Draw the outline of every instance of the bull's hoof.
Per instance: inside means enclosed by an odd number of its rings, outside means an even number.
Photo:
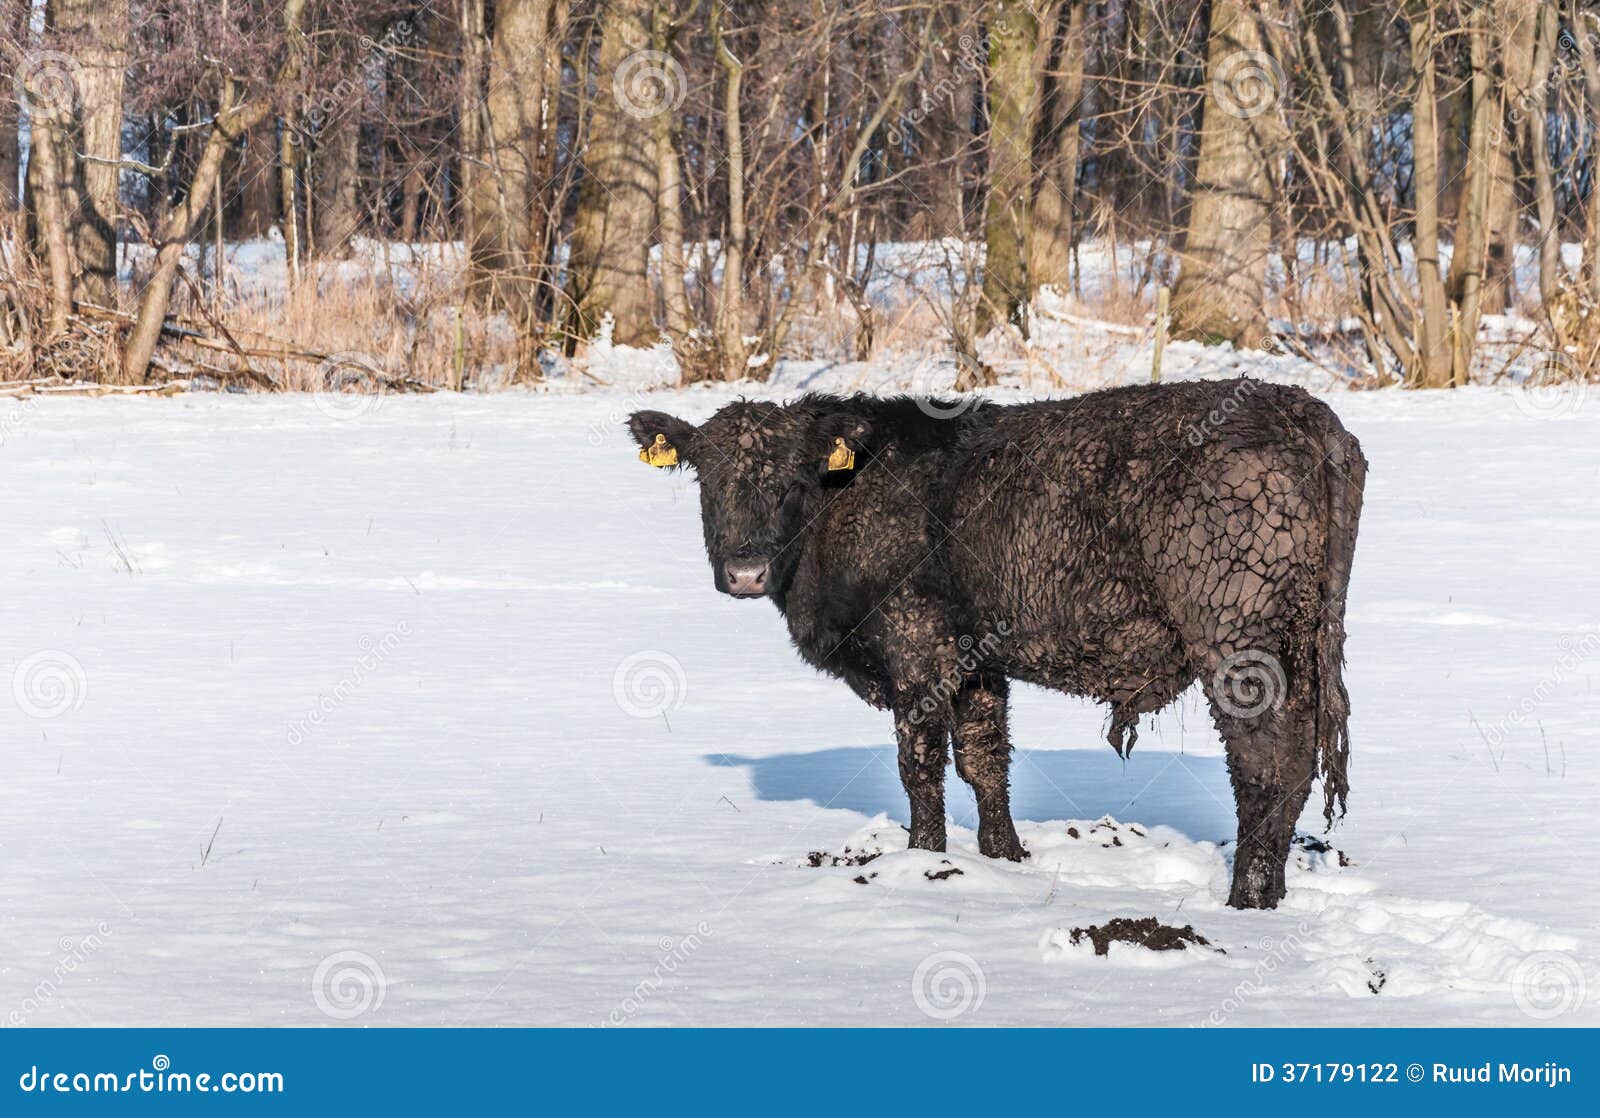
[[[1014,862],[1019,862],[1031,856],[1022,844],[1013,827],[1009,824],[1002,830],[986,830],[980,827],[979,836],[979,848],[982,855],[993,858],[999,858]]]
[[[1237,909],[1275,909],[1286,894],[1283,867],[1270,865],[1264,859],[1236,863],[1228,905]]]

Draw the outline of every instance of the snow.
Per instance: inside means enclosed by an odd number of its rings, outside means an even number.
[[[1015,700],[1015,810],[1032,860],[1017,866],[977,855],[971,794],[951,770],[949,853],[907,852],[890,722],[799,661],[773,608],[716,595],[704,560],[693,477],[643,469],[617,421],[640,405],[702,418],[735,393],[793,394],[803,382],[783,368],[775,388],[404,397],[365,401],[307,396],[25,401],[0,409],[4,597],[0,625],[0,1022],[37,1025],[925,1024],[1150,1025],[1600,1024],[1595,1002],[1600,721],[1600,402],[1488,388],[1433,394],[1329,392],[1372,462],[1348,622],[1354,745],[1350,817],[1322,837],[1315,795],[1296,851],[1285,905],[1265,914],[1225,908],[1233,808],[1218,741],[1194,693],[1145,726],[1126,764],[1103,741],[1104,711],[1082,700],[1022,687]],[[1191,925],[1217,948],[1159,954],[1118,944],[1103,958],[1070,944],[1070,930],[1120,916]],[[1167,350],[1173,376],[1227,371],[1231,350]],[[1124,367],[1083,367],[1095,379],[1142,375],[1132,348]]]

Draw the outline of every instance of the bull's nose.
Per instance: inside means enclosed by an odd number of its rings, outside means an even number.
[[[737,597],[758,597],[764,594],[767,575],[767,563],[762,560],[734,560],[724,563],[724,574],[728,593]]]

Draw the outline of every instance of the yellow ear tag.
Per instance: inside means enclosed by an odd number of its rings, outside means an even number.
[[[835,472],[853,469],[855,464],[855,456],[842,437],[836,437],[834,441],[834,448],[827,460],[826,464],[829,472]]]
[[[676,448],[668,443],[665,434],[657,433],[653,445],[640,450],[639,459],[652,467],[663,468],[676,465],[678,461],[678,456]]]

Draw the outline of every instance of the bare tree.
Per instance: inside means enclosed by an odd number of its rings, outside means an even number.
[[[487,74],[477,158],[467,203],[470,209],[470,287],[474,296],[525,321],[535,308],[535,285],[543,279],[547,204],[540,197],[550,186],[544,179],[554,126],[547,83],[551,75],[550,54],[559,59],[564,9],[549,0],[499,0],[495,7],[493,29],[486,60]]]
[[[1283,76],[1269,51],[1255,14],[1243,0],[1216,0],[1212,3],[1200,150],[1179,273],[1173,294],[1172,319],[1174,336],[1228,340],[1242,347],[1260,347],[1270,339],[1264,308],[1266,270],[1270,248],[1270,213],[1276,199],[1275,174],[1281,150],[1278,116]]]
[[[20,125],[19,103],[10,90],[0,89],[0,215],[19,210],[21,202],[20,179],[21,170]],[[0,57],[12,72],[24,55],[28,37],[27,19],[30,5],[27,0],[0,0]]]
[[[653,20],[653,0],[608,0],[603,12],[594,101],[584,131],[583,172],[571,242],[571,265],[567,293],[572,309],[567,328],[573,337],[590,337],[606,313],[613,318],[613,339],[621,345],[649,345],[660,336],[653,315],[647,263],[656,228],[656,159],[647,120],[662,104],[680,97],[682,75],[670,58],[661,59],[648,51]],[[730,216],[729,244],[737,240]],[[735,193],[730,191],[730,210],[734,209]]]
[[[989,41],[988,99],[989,112],[988,155],[988,191],[985,214],[984,282],[978,307],[977,334],[982,335],[997,324],[1010,323],[1026,328],[1021,311],[1031,292],[1028,274],[1033,175],[1033,128],[1037,88],[1038,16],[1028,0],[997,0],[987,30]]]
[[[1077,188],[1087,37],[1087,0],[1063,0],[1059,7],[1043,83],[1038,116],[1035,193],[1032,225],[1034,237],[1030,262],[1031,281],[1035,289],[1049,285],[1065,291],[1071,281],[1072,250],[1075,234],[1074,208]]]

